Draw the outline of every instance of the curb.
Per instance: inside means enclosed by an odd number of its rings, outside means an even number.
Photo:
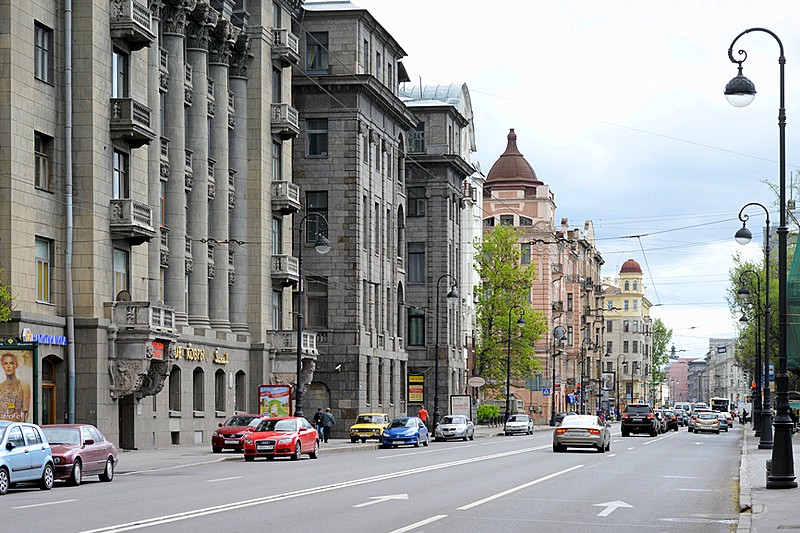
[[[752,531],[752,489],[750,479],[748,464],[748,437],[746,425],[743,426],[742,449],[739,472],[739,518],[736,533],[746,533]]]

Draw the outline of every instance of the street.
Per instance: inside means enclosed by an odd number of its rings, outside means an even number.
[[[737,478],[741,446],[741,425],[723,434],[689,434],[684,428],[653,438],[643,436],[621,437],[616,423],[610,452],[602,454],[590,449],[553,453],[549,428],[529,436],[480,438],[470,442],[433,443],[428,448],[364,449],[354,453],[322,453],[319,459],[260,461],[252,463],[236,460],[219,461],[210,453],[207,461],[165,469],[131,471],[121,461],[115,481],[106,484],[90,479],[74,489],[59,483],[49,493],[30,488],[13,490],[0,499],[4,529],[15,530],[73,532],[168,531],[172,532],[276,530],[302,532],[314,530],[387,532],[584,531],[733,531],[738,521]]]

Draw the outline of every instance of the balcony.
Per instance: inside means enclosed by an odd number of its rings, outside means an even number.
[[[296,354],[297,340],[297,331],[276,331],[271,333],[271,345],[277,354]],[[302,336],[302,343],[301,350],[304,355],[318,355],[317,342],[317,333],[304,330]]]
[[[126,42],[133,52],[149,46],[155,41],[155,35],[153,28],[152,13],[145,3],[135,0],[114,0],[112,4],[110,22],[111,38]]]
[[[299,266],[297,258],[289,255],[282,254],[272,256],[272,270],[271,274],[273,282],[280,286],[286,287],[294,285],[299,281]]]
[[[131,148],[137,148],[152,142],[155,137],[154,131],[150,128],[151,120],[151,110],[141,103],[130,98],[111,98],[111,117],[110,121],[111,139],[116,140],[127,141]]]
[[[127,239],[132,246],[148,242],[157,234],[152,225],[152,209],[149,205],[129,199],[111,199],[110,232],[113,239]]]
[[[271,52],[273,60],[278,61],[283,68],[299,64],[300,57],[299,52],[299,39],[289,29],[283,28],[273,28],[273,44]]]
[[[300,208],[300,190],[299,186],[293,183],[285,181],[273,181],[272,207],[273,213],[279,213],[284,216],[298,212]]]
[[[285,140],[295,137],[299,134],[299,115],[296,109],[292,107],[287,103],[273,103],[271,109],[271,125],[272,133],[278,135]]]

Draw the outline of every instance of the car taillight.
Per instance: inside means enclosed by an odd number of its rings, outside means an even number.
[[[564,434],[566,431],[566,429],[562,428],[558,428],[560,429],[556,429],[555,433],[558,434]]]
[[[593,435],[598,435],[600,434],[600,430],[596,429],[588,429],[588,432]]]
[[[621,417],[623,419],[627,418],[630,416],[626,413],[623,413]]]
[[[653,419],[654,417],[654,415],[652,414],[648,414],[647,417],[649,419]]]

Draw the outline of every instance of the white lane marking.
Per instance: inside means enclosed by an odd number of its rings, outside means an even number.
[[[633,506],[622,501],[618,500],[617,501],[601,503],[592,505],[595,506],[605,507],[606,508],[596,515],[602,517],[608,516],[618,508],[633,508]]]
[[[671,475],[662,475],[661,477],[667,478],[678,479],[697,479],[697,476],[691,476]]]
[[[243,478],[243,476],[232,476],[234,477],[220,478],[216,479],[206,480],[206,483],[212,483],[224,481],[234,480]]]
[[[445,463],[437,464],[419,468],[406,470],[332,484],[247,500],[240,501],[151,518],[84,531],[81,533],[114,533],[164,525],[170,523],[260,505],[352,487],[382,481],[469,464],[486,460],[508,457],[546,448],[547,446],[534,447],[496,453]]]
[[[433,453],[446,451],[450,451],[454,448],[439,448],[435,449],[429,449],[410,452],[399,452],[394,454],[388,455],[382,455],[375,458],[379,460],[415,455],[425,453]],[[459,446],[459,448],[466,448],[470,447],[477,446],[476,444],[466,444],[468,445]]]
[[[585,465],[577,465],[554,473],[521,485],[496,494],[469,504],[456,508],[459,510],[467,510],[502,497],[512,493],[534,485],[580,468]]]
[[[73,499],[68,499],[70,500],[65,500],[53,502],[35,504],[20,506],[13,507],[13,509],[22,509],[40,507],[44,506],[57,505],[61,504],[75,502],[79,500]]]
[[[221,458],[213,460],[205,461],[172,466],[161,468],[157,468],[119,473],[115,472],[115,476],[124,476],[155,472],[187,468],[226,461],[230,459],[227,458]]]
[[[614,457],[618,454],[612,453],[608,455],[606,456],[608,457]]]
[[[368,501],[361,504],[353,505],[354,508],[358,508],[365,507],[375,504],[380,503],[387,501],[394,500],[409,500],[408,494],[394,494],[396,495],[391,495],[370,497]]]
[[[627,450],[629,451],[635,449],[635,447],[628,447]]]
[[[718,492],[714,489],[710,489],[694,488],[679,488],[676,490],[680,491],[695,492]]]
[[[405,533],[411,531],[420,527],[431,523],[447,517],[447,515],[437,515],[418,522],[390,532],[391,533]]]
[[[654,442],[656,441],[648,441],[646,442],[642,445],[646,446],[653,443]]]

